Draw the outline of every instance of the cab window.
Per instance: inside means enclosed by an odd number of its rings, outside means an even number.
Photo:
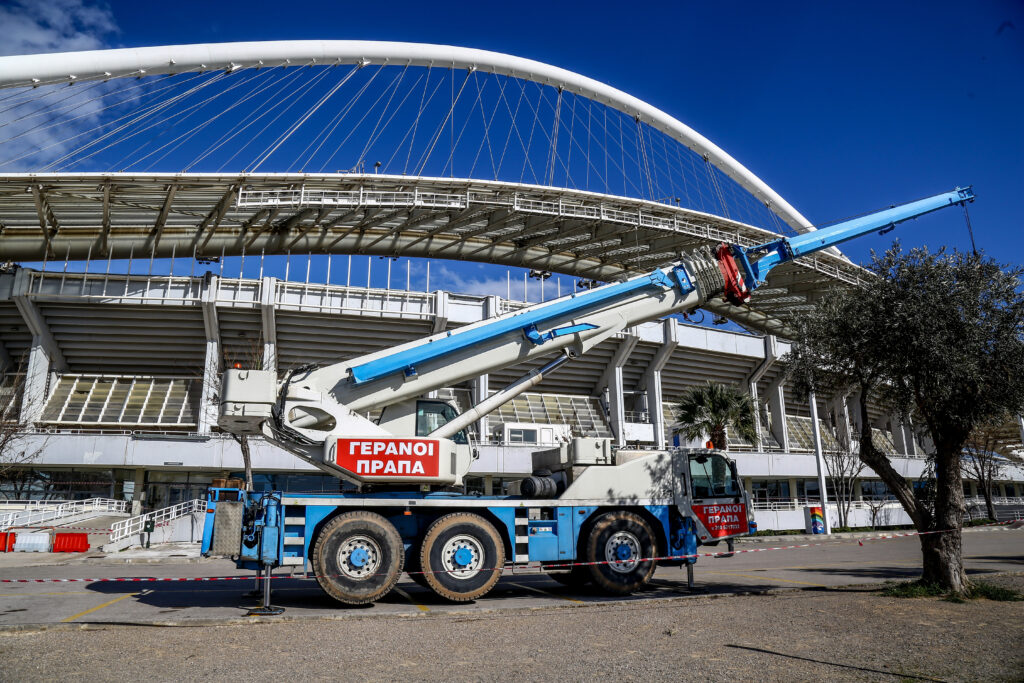
[[[690,468],[693,499],[740,496],[740,490],[735,478],[733,469],[729,461],[721,455],[712,453],[690,455]]]
[[[417,401],[416,436],[428,436],[434,431],[456,418],[458,414],[454,407],[441,401]],[[463,430],[450,437],[456,444],[467,444],[468,440],[465,431]]]

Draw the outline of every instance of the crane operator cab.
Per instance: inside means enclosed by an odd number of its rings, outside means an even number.
[[[696,533],[701,545],[712,545],[723,539],[756,532],[752,508],[746,492],[739,481],[734,461],[719,451],[703,449],[685,451],[687,465],[684,469],[685,488],[681,491],[677,490],[677,504],[685,516],[688,508],[696,527]],[[678,496],[685,491],[687,496]]]

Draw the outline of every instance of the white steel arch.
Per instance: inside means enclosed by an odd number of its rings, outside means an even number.
[[[810,222],[767,184],[718,146],[671,115],[616,88],[573,72],[540,62],[495,52],[454,46],[382,41],[326,41],[304,40],[197,44],[0,57],[0,88],[23,87],[50,84],[177,73],[196,69],[233,71],[242,68],[319,64],[387,64],[479,70],[513,77],[563,89],[613,108],[657,129],[703,157],[763,203],[799,233],[815,229]]]

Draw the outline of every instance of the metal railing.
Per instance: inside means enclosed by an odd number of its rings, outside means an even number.
[[[51,522],[67,517],[92,512],[127,512],[127,501],[101,498],[95,498],[86,500],[61,503],[52,506],[23,511],[0,514],[0,530],[23,526],[37,526],[46,522]]]
[[[797,511],[807,507],[820,506],[820,502],[815,500],[797,499],[778,499],[774,500],[756,500],[751,503],[754,510],[769,511]],[[855,500],[850,502],[850,510],[867,510],[885,508],[894,508],[901,507],[900,503],[894,499],[872,501],[868,500]],[[839,504],[834,500],[829,500],[828,507],[835,508]]]
[[[134,534],[141,533],[147,520],[151,520],[157,525],[164,523],[199,512],[206,512],[206,501],[202,499],[194,499],[135,517],[116,522],[111,526],[110,537],[110,542],[115,542],[129,537]]]

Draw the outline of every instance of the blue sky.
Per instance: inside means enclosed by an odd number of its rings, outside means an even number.
[[[744,163],[815,223],[824,223],[972,183],[979,198],[970,208],[978,246],[1002,261],[1020,263],[1024,247],[1021,224],[1024,171],[1024,6],[1021,2],[693,3],[456,3],[365,3],[193,2],[159,3],[119,0],[84,5],[106,17],[69,28],[111,48],[193,42],[319,38],[400,40],[454,44],[511,53],[555,64],[612,84],[678,117]],[[844,250],[857,261],[899,236],[906,245],[970,247],[963,216],[958,210],[946,210],[902,227],[885,237],[869,237],[848,245]],[[58,0],[56,6],[79,6],[78,0]]]

